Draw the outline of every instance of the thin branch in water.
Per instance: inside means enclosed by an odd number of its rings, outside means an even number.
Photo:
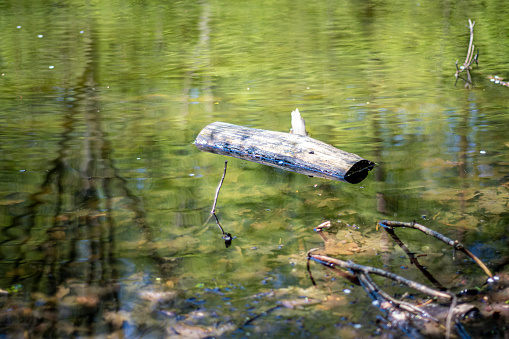
[[[438,322],[438,319],[432,317],[429,313],[417,306],[411,304],[407,302],[395,299],[388,294],[384,291],[374,282],[369,274],[359,271],[357,275],[360,281],[362,286],[374,300],[378,301],[378,307],[388,312],[394,312],[397,308],[415,315],[418,315],[425,319],[429,319]]]
[[[328,267],[332,267],[336,266],[356,272],[362,272],[368,274],[376,274],[390,279],[414,289],[431,296],[448,299],[452,299],[452,295],[446,292],[438,291],[426,286],[397,275],[393,273],[377,268],[352,263],[322,255],[307,253],[310,259]]]
[[[327,267],[343,278],[347,279],[349,281],[353,284],[360,286],[361,285],[359,280],[357,276],[341,270],[334,267]],[[309,253],[320,250],[318,248],[314,248],[308,251],[307,268],[311,281],[314,286],[317,286],[316,282],[312,276],[309,263],[310,263],[311,257],[310,259]],[[317,233],[321,234],[320,232]]]
[[[455,308],[457,303],[457,299],[456,295],[453,295],[453,299],[449,309],[448,314],[446,320],[446,339],[449,339],[451,335],[452,323],[453,314],[454,308]]]
[[[217,201],[219,194],[221,188],[226,174],[227,166],[228,161],[225,161],[224,170],[222,177],[217,188],[213,204],[212,208],[210,213],[213,214],[216,212],[216,207]]]
[[[220,224],[218,219],[215,213],[212,213],[215,219],[215,221],[217,225],[220,229],[223,235],[222,237],[225,242],[225,244],[226,248],[230,247],[233,237],[230,233],[225,232],[221,225]]]
[[[312,275],[310,267],[310,258],[308,255],[307,261],[307,265],[306,265],[309,276],[311,281],[313,285],[313,286],[317,286],[317,285]]]
[[[216,207],[219,194],[221,188],[224,181],[227,169],[227,165],[228,161],[225,161],[224,169],[222,177],[216,190],[215,197],[214,199],[212,208],[209,214],[209,216],[205,222],[202,227],[204,227],[208,223],[212,216],[214,217],[216,224],[219,228],[222,233],[222,237],[225,242],[225,245],[227,249],[231,244],[233,238],[235,238],[230,234],[232,233],[225,232],[223,228],[219,222],[219,220],[215,212],[216,212]],[[208,228],[204,228],[199,234],[200,234],[206,230]]]
[[[455,249],[464,253],[476,262],[477,265],[491,278],[493,278],[493,274],[491,272],[483,262],[472,253],[466,249],[463,245],[456,240],[453,240],[435,231],[415,222],[402,222],[396,221],[380,220],[379,225],[385,228],[392,228],[396,227],[409,228],[413,228],[419,230],[427,235],[432,236],[442,241]]]
[[[241,327],[242,328],[249,325],[254,321],[265,315],[267,315],[277,309],[281,308],[280,304],[270,308],[269,309],[258,314],[252,318],[248,319]]]
[[[414,252],[411,252],[408,248],[395,233],[392,228],[382,227],[391,237],[402,250],[406,253],[411,263],[422,272],[425,277],[437,288],[443,291],[447,290],[440,282],[436,280],[432,274],[424,267],[420,263],[417,258]]]
[[[465,83],[465,87],[471,88],[473,84],[470,72],[471,66],[474,62],[478,65],[479,49],[474,56],[475,45],[473,43],[474,35],[473,28],[474,30],[475,21],[470,20],[469,18],[470,39],[466,57],[465,61],[462,66],[458,67],[458,61],[456,61],[456,71],[455,75],[456,79],[455,86],[460,77]],[[467,79],[465,79],[459,75],[465,70],[467,74]]]

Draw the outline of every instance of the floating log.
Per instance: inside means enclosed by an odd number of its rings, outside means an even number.
[[[214,122],[205,127],[196,138],[195,144],[200,150],[217,154],[225,155],[311,176],[343,181],[354,184],[361,182],[376,164],[357,155],[340,150],[328,144],[306,136],[245,127],[235,125],[222,122]]]

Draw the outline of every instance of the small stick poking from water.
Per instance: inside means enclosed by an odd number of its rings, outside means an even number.
[[[226,248],[228,248],[231,244],[233,238],[235,238],[230,234],[232,233],[225,232],[223,228],[219,222],[218,218],[215,212],[216,212],[216,207],[219,194],[221,188],[224,181],[227,169],[227,162],[229,161],[225,161],[224,169],[222,177],[216,190],[215,196],[212,208],[210,212],[209,216],[203,225],[204,226],[208,223],[212,216],[213,216],[217,225],[222,233]]]
[[[475,45],[473,44],[474,34],[473,28],[474,29],[475,22],[469,19],[470,39],[467,55],[465,61],[462,66],[458,67],[458,61],[456,61],[456,74],[455,72],[456,81],[455,86],[459,78],[465,81],[465,87],[470,89],[472,86],[472,78],[470,72],[471,66],[474,62],[478,65],[479,49],[474,56]],[[459,74],[466,70],[467,75],[467,79],[462,78]]]
[[[217,188],[213,204],[210,214],[215,214],[216,210],[215,208],[216,208],[217,201],[219,194],[221,188],[226,174],[227,166],[228,161],[225,161],[224,170],[222,177]]]

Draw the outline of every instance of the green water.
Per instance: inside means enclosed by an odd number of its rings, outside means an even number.
[[[313,229],[324,220],[332,220],[331,237],[359,247],[356,251],[339,251],[336,257],[386,269],[429,284],[376,225],[378,219],[418,221],[462,242],[496,272],[507,272],[509,177],[509,88],[488,80],[489,75],[509,78],[509,4],[497,2],[317,1],[265,2],[201,1],[0,1],[0,70],[0,290],[0,330],[3,336],[17,337],[28,331],[36,337],[98,336],[153,337],[262,337],[352,337],[376,334],[376,316],[380,314],[360,287],[354,287],[313,262],[310,266],[318,286],[313,288],[306,267],[306,251],[325,246]],[[300,109],[312,137],[379,164],[362,183],[356,185],[305,176],[200,151],[191,143],[203,127],[215,121],[286,132],[290,129],[290,111]],[[475,287],[486,280],[481,270],[439,242],[414,233],[400,233],[413,251],[428,254],[425,264],[440,282],[453,290]],[[462,79],[455,85],[455,62],[464,63],[469,40],[468,18],[475,20],[475,45],[480,51],[479,64],[472,69],[474,88],[467,89]],[[230,161],[217,206],[221,226],[235,237],[227,249],[213,219],[206,224],[225,160]],[[313,302],[299,308],[273,307],[306,297]]]

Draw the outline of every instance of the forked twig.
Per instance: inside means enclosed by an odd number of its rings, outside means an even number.
[[[442,331],[443,335],[448,339],[456,335],[462,338],[470,338],[457,318],[457,311],[464,313],[461,309],[457,310],[458,297],[449,291],[440,291],[378,268],[356,264],[350,261],[345,261],[314,253],[317,249],[313,249],[307,252],[308,270],[314,286],[317,284],[311,276],[311,271],[309,267],[309,261],[314,261],[328,268],[340,273],[349,275],[348,279],[353,283],[360,284],[368,295],[374,300],[373,305],[386,312],[386,317],[382,320],[387,323],[387,328],[397,328],[407,335],[412,338],[422,338],[422,331],[431,333],[425,324],[432,320],[436,329]],[[449,305],[445,319],[439,316],[433,316],[424,309],[422,305],[417,305],[401,300],[397,300],[376,285],[370,274],[375,274],[392,280],[400,284],[405,285],[429,296],[436,298],[447,299]],[[424,233],[440,240],[469,256],[492,278],[491,271],[474,255],[466,249],[457,241],[452,240],[437,232],[415,222],[404,222],[381,220],[377,223],[383,227],[406,252],[413,263],[418,263],[416,257],[401,241],[396,235],[393,228],[397,227],[417,229]],[[330,223],[324,222],[314,229],[321,235],[323,228],[330,227]],[[415,322],[416,318],[425,322]],[[454,325],[456,333],[451,333]],[[439,288],[445,288],[439,284]],[[348,270],[350,274],[343,271]]]
[[[390,272],[377,268],[357,264],[329,257],[324,255],[312,254],[308,251],[308,258],[325,266],[330,267],[334,267],[336,266],[356,272],[361,272],[367,274],[376,274],[390,279],[431,296],[443,298],[452,299],[452,295],[446,292],[438,291],[416,282],[410,280]]]
[[[469,45],[467,52],[467,55],[465,61],[462,66],[458,67],[458,59],[456,62],[456,74],[455,72],[456,81],[455,86],[459,77],[466,82],[465,87],[471,88],[472,84],[472,80],[470,72],[471,66],[474,62],[478,64],[479,49],[474,56],[475,45],[473,43],[474,35],[473,31],[475,23],[475,21],[471,21],[471,19],[469,19],[470,38]],[[460,75],[463,71],[467,71],[467,79],[462,78]]]
[[[491,272],[482,261],[469,251],[460,243],[456,240],[453,240],[439,233],[420,224],[413,222],[401,222],[397,221],[379,220],[379,225],[385,228],[391,228],[400,227],[413,228],[419,230],[424,233],[428,235],[432,236],[442,241],[455,249],[464,253],[476,262],[477,265],[491,278],[493,278],[493,274]]]
[[[383,227],[385,231],[389,234],[394,241],[407,255],[411,263],[422,272],[425,277],[437,288],[441,290],[447,290],[425,267],[421,265],[418,259],[414,252],[411,252],[405,244],[401,240],[396,234],[392,228]]]

